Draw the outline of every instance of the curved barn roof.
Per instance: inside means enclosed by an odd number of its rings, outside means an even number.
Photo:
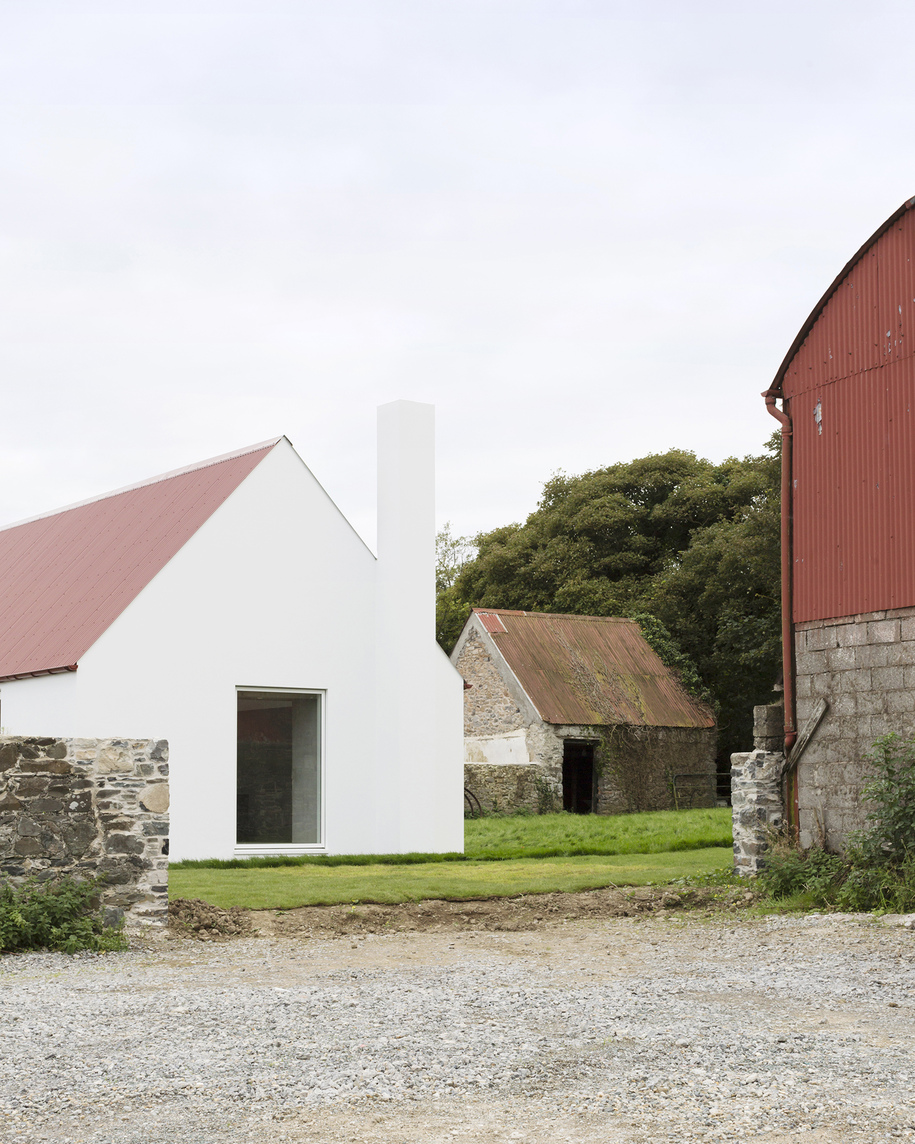
[[[783,381],[792,361],[795,357],[828,303],[846,278],[862,258],[876,243],[904,214],[915,206],[915,196],[905,202],[878,228],[845,265],[822,296],[802,326],[779,368],[768,392],[778,397],[782,395]]]
[[[0,528],[0,681],[76,670],[79,659],[283,437],[275,439],[165,474],[35,518]]]

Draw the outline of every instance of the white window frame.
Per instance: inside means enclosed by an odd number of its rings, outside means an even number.
[[[327,695],[326,689],[306,688],[273,687],[257,685],[235,685],[236,700],[235,709],[237,714],[239,692],[256,692],[264,694],[293,695],[317,695],[319,700],[319,771],[318,775],[319,793],[319,835],[322,841],[317,843],[281,844],[270,845],[260,844],[241,844],[235,841],[234,858],[322,854],[327,852],[326,839],[325,758]]]

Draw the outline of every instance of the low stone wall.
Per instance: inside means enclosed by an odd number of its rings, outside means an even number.
[[[781,829],[784,819],[781,776],[784,764],[784,754],[755,749],[753,752],[733,754],[731,758],[731,779],[734,861],[735,871],[742,876],[755,875],[763,867],[770,831]]]
[[[167,922],[168,833],[168,749],[166,741],[109,739],[99,740],[2,736],[0,740],[0,873],[13,880],[67,874],[104,876],[106,883],[101,895],[108,919],[114,921],[123,916],[128,926]]]
[[[536,764],[513,764],[505,765],[464,763],[464,785],[475,795],[484,811],[488,813],[497,813],[521,809],[536,813],[553,807],[546,807],[543,800],[550,797],[544,788],[548,781],[543,768]],[[562,790],[560,785],[558,793],[558,804],[561,809]]]

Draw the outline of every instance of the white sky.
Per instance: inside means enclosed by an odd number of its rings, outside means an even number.
[[[907,64],[915,33],[915,5],[905,2],[718,2],[582,0],[255,0],[249,2],[0,0],[0,522],[14,520],[284,432],[364,537],[374,541],[374,406],[400,397],[433,402],[438,410],[438,516],[464,534],[523,519],[535,506],[544,480],[677,446],[713,458],[756,452],[775,427],[760,398],[810,309],[851,254],[915,188],[915,93]]]

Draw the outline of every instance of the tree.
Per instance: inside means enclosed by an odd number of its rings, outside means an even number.
[[[651,615],[674,637],[665,657],[690,681],[681,653],[693,664],[718,709],[722,754],[747,746],[754,704],[767,701],[778,672],[780,656],[779,583],[779,461],[777,435],[761,457],[731,458],[717,465],[686,451],[674,450],[576,476],[557,474],[546,482],[539,505],[524,524],[511,524],[476,537],[478,556],[466,562],[439,598],[453,625],[441,625],[440,634],[450,639],[455,621],[476,606],[597,615]]]
[[[466,604],[454,590],[455,581],[464,567],[475,556],[476,548],[470,537],[454,537],[451,532],[451,524],[449,520],[436,535],[436,640],[449,653],[457,639],[470,611],[470,605]]]

